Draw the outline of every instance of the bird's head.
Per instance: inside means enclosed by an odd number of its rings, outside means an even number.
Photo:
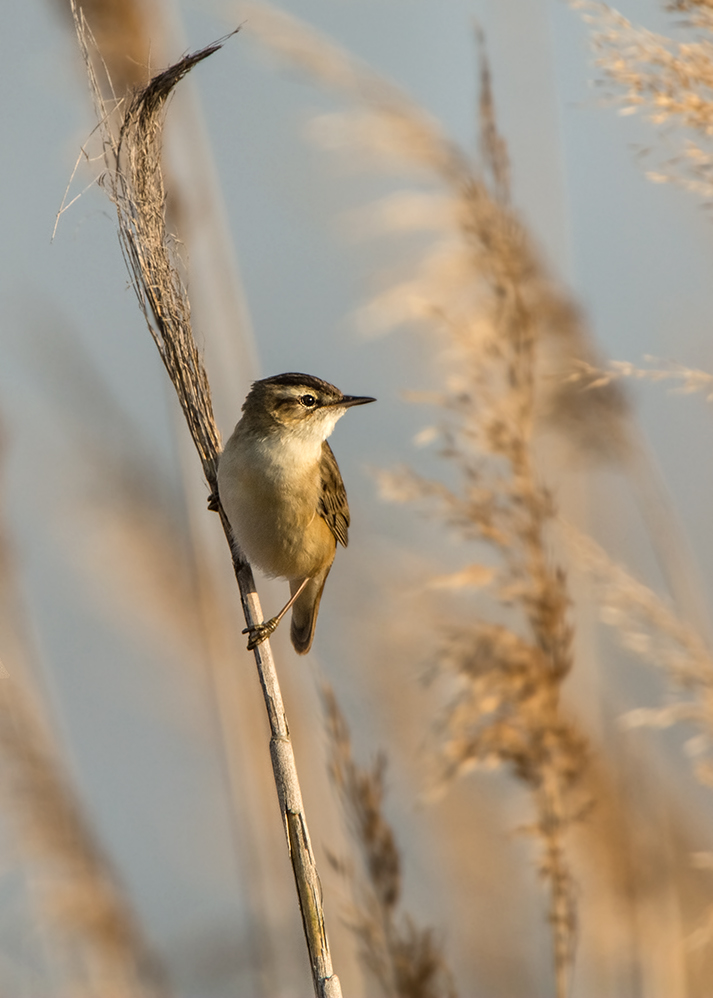
[[[248,419],[255,429],[263,429],[267,432],[278,432],[298,437],[324,440],[330,435],[339,418],[351,407],[376,401],[371,397],[345,395],[333,385],[314,376],[290,372],[254,382],[243,406],[244,419]]]

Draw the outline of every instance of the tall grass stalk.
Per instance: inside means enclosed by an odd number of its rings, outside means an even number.
[[[195,65],[219,49],[221,42],[181,59],[112,109],[103,98],[90,54],[91,36],[82,13],[75,8],[75,22],[97,111],[105,171],[101,181],[116,208],[121,246],[140,307],[177,395],[212,494],[216,494],[216,474],[221,442],[213,414],[208,378],[192,334],[189,300],[175,260],[175,247],[166,230],[164,185],[161,169],[161,145],[166,103],[175,86]],[[270,750],[274,776],[302,914],[315,992],[318,998],[337,998],[342,991],[332,966],[323,915],[321,887],[311,846],[287,721],[272,653],[268,641],[255,648],[255,658],[271,730]],[[215,502],[230,548],[247,626],[262,621],[262,614],[250,567],[236,545],[223,509]]]

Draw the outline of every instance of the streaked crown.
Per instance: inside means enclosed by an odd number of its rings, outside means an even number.
[[[333,385],[314,376],[301,373],[289,372],[254,382],[242,408],[245,418],[259,420],[263,425],[271,422],[275,427],[295,425],[316,420],[320,422],[327,421],[333,425],[348,407],[376,401],[370,397],[347,396]]]

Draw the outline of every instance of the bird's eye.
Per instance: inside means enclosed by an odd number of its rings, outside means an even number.
[[[310,408],[314,407],[317,403],[316,397],[310,394],[305,394],[300,397],[300,401],[305,407]]]

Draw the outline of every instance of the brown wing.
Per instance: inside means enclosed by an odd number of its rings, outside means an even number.
[[[320,463],[321,485],[321,493],[318,511],[329,527],[337,541],[346,547],[348,542],[348,529],[350,522],[350,517],[346,492],[334,454],[325,440],[322,446],[322,453]]]

